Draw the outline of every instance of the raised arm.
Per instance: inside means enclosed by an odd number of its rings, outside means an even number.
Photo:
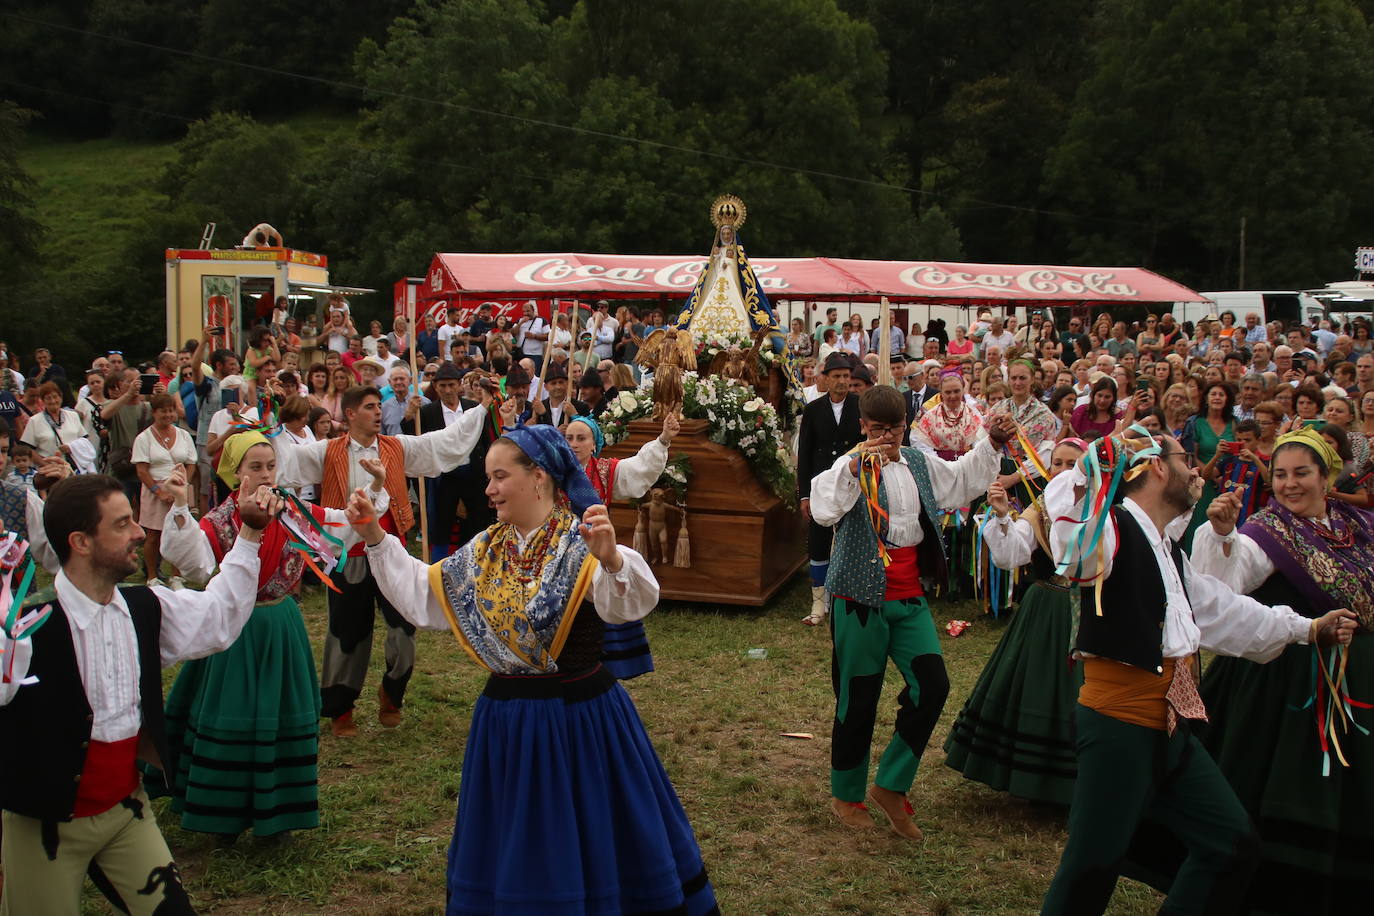
[[[659,436],[646,442],[634,456],[619,461],[616,467],[614,485],[614,499],[630,499],[643,497],[663,473],[668,460],[668,446],[680,425],[675,415],[670,413],[665,419],[663,430]]]
[[[162,666],[167,667],[188,659],[203,657],[225,650],[236,640],[251,614],[255,603],[260,562],[258,554],[261,531],[245,526],[220,565],[220,572],[211,578],[204,592],[184,588],[176,591],[157,585],[152,589],[163,607],[160,645]]]
[[[276,478],[278,487],[292,488],[320,484],[323,479],[324,457],[329,444],[329,439],[297,444],[291,441],[291,437],[284,435],[271,437],[276,459]]]
[[[405,451],[405,475],[412,477],[434,477],[467,463],[482,434],[487,414],[485,405],[465,411],[453,424],[446,428],[418,436],[404,435],[397,437]]]
[[[1001,456],[990,440],[986,439],[980,441],[971,449],[953,462],[945,461],[937,457],[928,457],[926,462],[933,491],[940,508],[955,508],[967,505],[978,496],[985,492],[998,474]]]
[[[1062,563],[1067,557],[1069,574],[1081,578],[1090,578],[1097,573],[1099,552],[1094,549],[1085,555],[1081,553],[1074,522],[1081,517],[1082,501],[1086,487],[1086,479],[1082,471],[1076,466],[1062,472],[1048,483],[1044,491],[1043,509],[1051,520],[1050,540],[1055,562]],[[1106,518],[1101,538],[1103,543],[1104,575],[1110,575],[1116,547],[1116,530],[1111,518]]]

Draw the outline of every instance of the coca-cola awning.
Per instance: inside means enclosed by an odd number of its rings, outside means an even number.
[[[895,302],[925,302],[965,304],[1014,300],[1017,304],[1112,302],[1158,303],[1204,300],[1197,292],[1145,269],[813,258],[749,258],[760,282],[772,299],[872,301],[884,296]],[[655,298],[687,296],[707,262],[704,256],[654,256],[571,253],[517,254],[436,253],[420,294],[423,299],[519,296],[589,298]]]

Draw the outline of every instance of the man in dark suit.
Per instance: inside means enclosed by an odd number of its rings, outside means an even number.
[[[465,513],[459,524],[458,544],[462,544],[494,522],[494,516],[486,494],[485,455],[497,432],[489,417],[468,463],[429,480],[431,490],[429,524],[430,562],[436,562],[451,554],[452,531],[459,504],[464,506]],[[437,431],[448,427],[468,410],[482,410],[481,404],[460,397],[460,380],[465,373],[446,361],[435,375],[434,389],[437,399],[419,409],[422,432]]]
[[[810,489],[812,478],[832,466],[836,460],[865,438],[859,423],[858,396],[850,393],[851,360],[848,354],[839,352],[830,354],[823,367],[823,381],[828,396],[813,401],[805,407],[801,419],[797,457],[798,493],[801,511],[808,524],[808,547],[813,596],[812,611],[803,621],[812,626],[824,622],[827,606],[824,586],[829,563],[833,531],[815,523],[810,514]]]
[[[560,428],[573,416],[589,414],[589,408],[587,404],[579,400],[568,397],[568,373],[565,365],[554,365],[549,367],[546,376],[543,380],[543,388],[548,394],[538,404],[532,405],[532,415],[529,424],[550,424]]]
[[[580,381],[579,390],[582,398],[588,408],[580,413],[598,418],[609,405],[611,400],[618,394],[618,390],[613,386],[607,391],[601,372],[594,367],[585,370]]]

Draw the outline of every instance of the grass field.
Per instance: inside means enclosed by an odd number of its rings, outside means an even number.
[[[1062,848],[1064,812],[1027,804],[970,782],[944,766],[941,747],[952,721],[1004,626],[984,617],[957,640],[942,636],[952,684],[951,697],[911,795],[927,840],[913,846],[882,828],[866,834],[848,832],[828,812],[828,738],[832,709],[827,632],[799,625],[810,595],[801,578],[765,610],[722,610],[680,605],[664,606],[646,621],[658,669],[628,685],[693,824],[725,914],[1027,914],[1036,913]],[[483,677],[448,634],[424,633],[419,636],[418,663],[400,729],[384,730],[376,722],[375,690],[381,670],[380,643],[359,710],[360,738],[346,742],[323,736],[320,763],[322,827],[279,842],[242,838],[232,846],[177,829],[157,802],[161,822],[193,898],[203,913],[404,916],[443,912],[445,855],[452,827],[464,738]],[[1153,914],[1160,899],[1142,886],[1122,881],[1110,913]],[[887,741],[900,680],[890,669],[874,745]],[[304,603],[307,623],[317,648],[323,631],[324,601],[317,589]],[[936,603],[937,623],[977,614],[970,604]],[[782,739],[783,731],[811,732],[815,740]],[[750,660],[745,653],[754,646],[769,650],[765,660]],[[108,913],[103,902],[91,902],[87,912]]]

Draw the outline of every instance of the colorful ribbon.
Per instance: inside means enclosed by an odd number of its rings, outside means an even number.
[[[1064,518],[1056,520],[1073,522],[1070,546],[1055,570],[1076,585],[1097,585],[1105,577],[1106,555],[1106,540],[1103,536],[1121,483],[1138,475],[1146,469],[1146,460],[1162,454],[1162,448],[1145,428],[1135,424],[1130,428],[1145,438],[1131,441],[1149,443],[1133,450],[1124,439],[1105,437],[1094,442],[1079,461],[1087,481],[1087,489],[1083,501],[1084,510],[1078,519]],[[1095,553],[1097,557],[1096,571],[1090,576],[1083,576],[1084,558]],[[1101,588],[1095,588],[1095,614],[1102,617]],[[1076,568],[1070,573],[1073,556],[1078,558]]]
[[[0,585],[4,598],[9,599],[4,621],[4,631],[11,643],[31,638],[51,617],[52,609],[51,604],[47,604],[20,617],[19,613],[26,598],[36,570],[36,564],[31,557],[27,561],[24,574],[11,596],[10,585],[15,566],[5,568]],[[5,664],[3,683],[12,683],[14,665],[17,652],[11,650]],[[9,547],[16,543],[21,543],[26,550],[28,546],[27,542],[17,541],[12,534],[5,542],[4,554],[8,554]]]
[[[877,537],[878,549],[885,570],[891,564],[891,557],[883,538],[883,524],[888,518],[888,513],[882,509],[879,499],[882,462],[880,456],[872,453],[859,454],[859,466],[858,483],[865,501],[870,522]]]
[[[313,512],[296,495],[280,486],[273,491],[285,499],[287,506],[279,519],[288,531],[287,546],[296,550],[301,554],[306,565],[326,586],[337,593],[342,593],[320,566],[342,569],[347,560],[342,540],[326,531],[323,526],[335,523],[321,523],[315,519]],[[337,549],[331,550],[329,544]]]
[[[1351,725],[1365,735],[1370,735],[1369,729],[1354,720],[1354,709],[1374,709],[1374,704],[1355,700],[1349,695],[1346,683],[1346,671],[1348,663],[1347,647],[1339,645],[1331,647],[1329,660],[1324,659],[1314,632],[1312,641],[1313,655],[1311,678],[1314,686],[1306,701],[1300,706],[1288,706],[1296,712],[1314,707],[1318,737],[1322,758],[1322,776],[1330,776],[1332,752],[1343,767],[1350,767],[1340,743],[1340,734],[1349,732]]]

